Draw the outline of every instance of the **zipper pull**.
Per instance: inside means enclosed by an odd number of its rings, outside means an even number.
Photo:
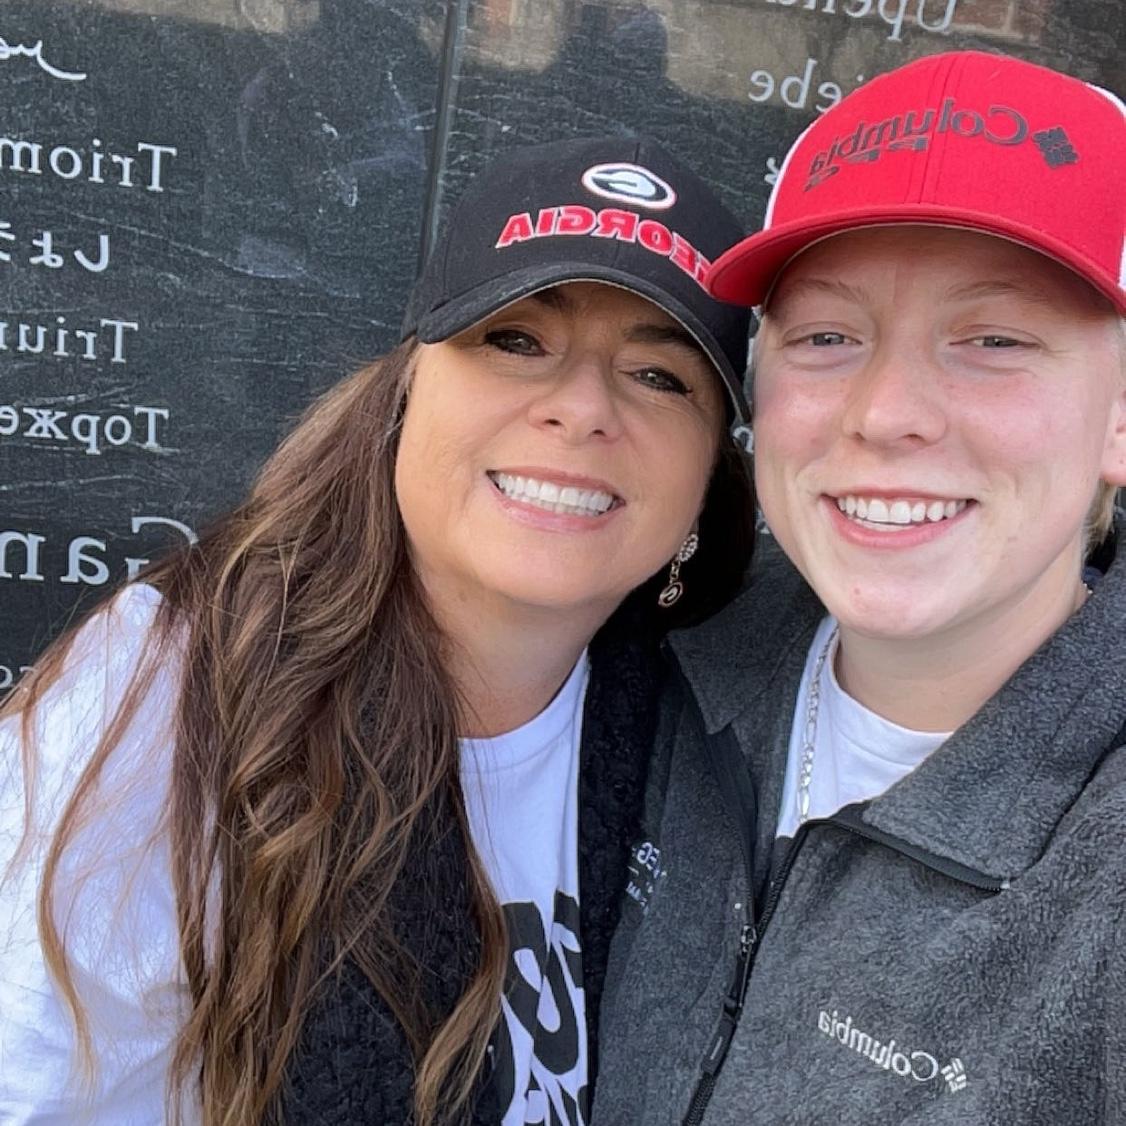
[[[748,920],[740,927],[739,950],[733,975],[716,1028],[700,1065],[701,1075],[682,1126],[699,1126],[731,1044],[741,1016],[745,994],[748,987],[754,949],[758,939],[758,932],[753,922]]]
[[[714,1078],[720,1070],[726,1057],[737,1026],[736,1014],[729,1013],[725,1004],[725,1008],[708,1049],[702,1061],[701,1068],[704,1076]]]
[[[757,940],[757,933],[753,923],[747,922],[742,926],[739,942],[739,953],[736,961],[735,970],[724,1005],[724,1011],[737,1021],[742,1009],[745,995],[748,986],[754,947]]]
[[[740,951],[741,955],[748,955],[753,948],[757,945],[758,935],[753,922],[745,922],[742,928],[740,939]]]

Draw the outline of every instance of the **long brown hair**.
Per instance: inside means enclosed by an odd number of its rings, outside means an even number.
[[[39,928],[47,962],[72,1013],[84,1059],[91,1060],[91,1039],[55,917],[54,891],[62,857],[96,799],[99,776],[161,666],[174,652],[181,668],[168,823],[181,950],[192,1006],[175,1046],[168,1112],[175,1121],[184,1091],[197,1079],[207,1126],[236,1126],[277,1119],[286,1068],[325,967],[354,959],[398,1020],[416,1057],[415,1118],[420,1126],[452,1120],[466,1110],[498,1013],[508,951],[503,916],[469,836],[458,776],[459,697],[444,668],[443,642],[409,562],[406,538],[395,500],[394,469],[415,344],[410,341],[327,392],[265,465],[248,499],[206,533],[198,544],[150,568],[140,577],[163,593],[148,656],[69,799],[47,855],[39,901]],[[468,859],[469,904],[480,942],[476,967],[454,1009],[443,1017],[427,1012],[413,987],[419,967],[395,934],[387,902],[416,834],[434,808],[451,810]],[[752,515],[748,474],[737,454],[720,455],[700,526],[709,564],[695,564],[696,596],[678,610],[681,619],[730,596],[749,555]],[[21,714],[30,773],[33,711],[62,668],[74,632],[54,644],[0,712]]]

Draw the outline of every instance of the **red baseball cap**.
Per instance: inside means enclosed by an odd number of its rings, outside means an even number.
[[[705,280],[711,293],[721,299],[751,306],[762,304],[778,274],[796,254],[826,237],[859,227],[913,223],[969,229],[1005,238],[1047,255],[1077,273],[1126,313],[1124,236],[1126,149],[1126,108],[1113,94],[1069,76],[1011,57],[964,51],[938,54],[911,63],[868,82],[817,119],[795,142],[782,166],[768,206],[763,230],[732,247],[715,261]]]

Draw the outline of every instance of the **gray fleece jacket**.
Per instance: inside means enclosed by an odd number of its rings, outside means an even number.
[[[672,637],[669,653],[681,670],[667,694],[623,919],[612,949],[601,1020],[601,1058],[591,1121],[596,1126],[765,1126],[923,1124],[927,1126],[1062,1126],[1126,1122],[1126,551],[1117,559],[1085,606],[1030,658],[988,704],[922,765],[876,800],[804,826],[793,842],[773,842],[796,695],[809,644],[824,609],[775,549],[737,602],[702,626]]]

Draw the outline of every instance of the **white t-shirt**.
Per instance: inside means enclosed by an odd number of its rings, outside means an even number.
[[[501,1095],[502,1126],[548,1123],[582,1126],[587,1076],[587,1050],[584,994],[582,984],[578,895],[578,774],[582,713],[590,666],[585,653],[547,709],[523,726],[497,738],[462,740],[462,781],[472,835],[505,913],[512,948],[495,1054],[495,1084]]]
[[[951,733],[921,732],[903,728],[867,709],[841,689],[834,672],[837,643],[835,639],[821,674],[821,692],[810,788],[809,820],[827,817],[846,806],[878,797],[915,768],[948,739]],[[794,713],[786,772],[776,836],[791,838],[798,828],[797,789],[810,690],[817,660],[838,624],[829,616],[819,626],[809,650]]]
[[[71,1018],[44,963],[36,923],[36,897],[48,845],[65,802],[123,696],[145,650],[160,597],[152,587],[133,584],[82,629],[62,675],[37,711],[38,768],[33,784],[33,826],[25,860],[3,879],[22,835],[25,798],[18,716],[0,723],[0,1122],[7,1126],[156,1126],[165,1122],[164,1103],[172,1043],[188,1011],[188,996],[182,972],[167,840],[162,823],[169,793],[172,715],[178,692],[178,662],[163,665],[103,775],[99,813],[77,834],[58,882],[56,920],[64,930],[80,1001],[89,1021],[98,1067],[92,1088],[84,1095],[76,1069],[75,1037]],[[199,1122],[197,1106],[184,1107],[185,1123]]]
[[[160,1126],[166,1121],[164,1100],[173,1044],[190,1006],[182,967],[165,816],[168,808],[174,715],[181,677],[177,654],[162,664],[136,715],[104,770],[101,785],[106,799],[77,835],[60,871],[55,902],[83,1008],[88,1017],[98,1067],[91,1087],[85,1088],[78,1070],[73,1024],[43,958],[36,922],[36,897],[48,846],[62,809],[146,651],[160,596],[154,588],[133,584],[83,627],[62,674],[36,712],[37,766],[32,792],[32,828],[17,864],[7,873],[23,835],[25,804],[19,716],[0,722],[0,1125],[14,1126]],[[492,752],[465,747],[466,756],[492,765],[464,782],[474,836],[501,896],[535,904],[552,939],[548,984],[555,983],[560,958],[565,981],[582,983],[577,967],[577,909],[552,907],[577,898],[576,750],[588,667],[584,658],[553,703],[525,728],[491,744]],[[534,1104],[536,1083],[559,1096],[586,1084],[585,1028],[581,988],[569,997],[577,1015],[579,1055],[575,1067],[554,1078],[554,993],[545,987],[537,1007],[536,1052],[544,1062],[534,1065],[519,1036],[519,1108]],[[194,1126],[201,1115],[188,1090],[182,1112],[185,1126]],[[486,850],[485,809],[500,864]],[[536,980],[527,958],[518,950],[516,965]],[[528,749],[505,752],[511,739]],[[505,1123],[543,1120],[506,1116]]]

